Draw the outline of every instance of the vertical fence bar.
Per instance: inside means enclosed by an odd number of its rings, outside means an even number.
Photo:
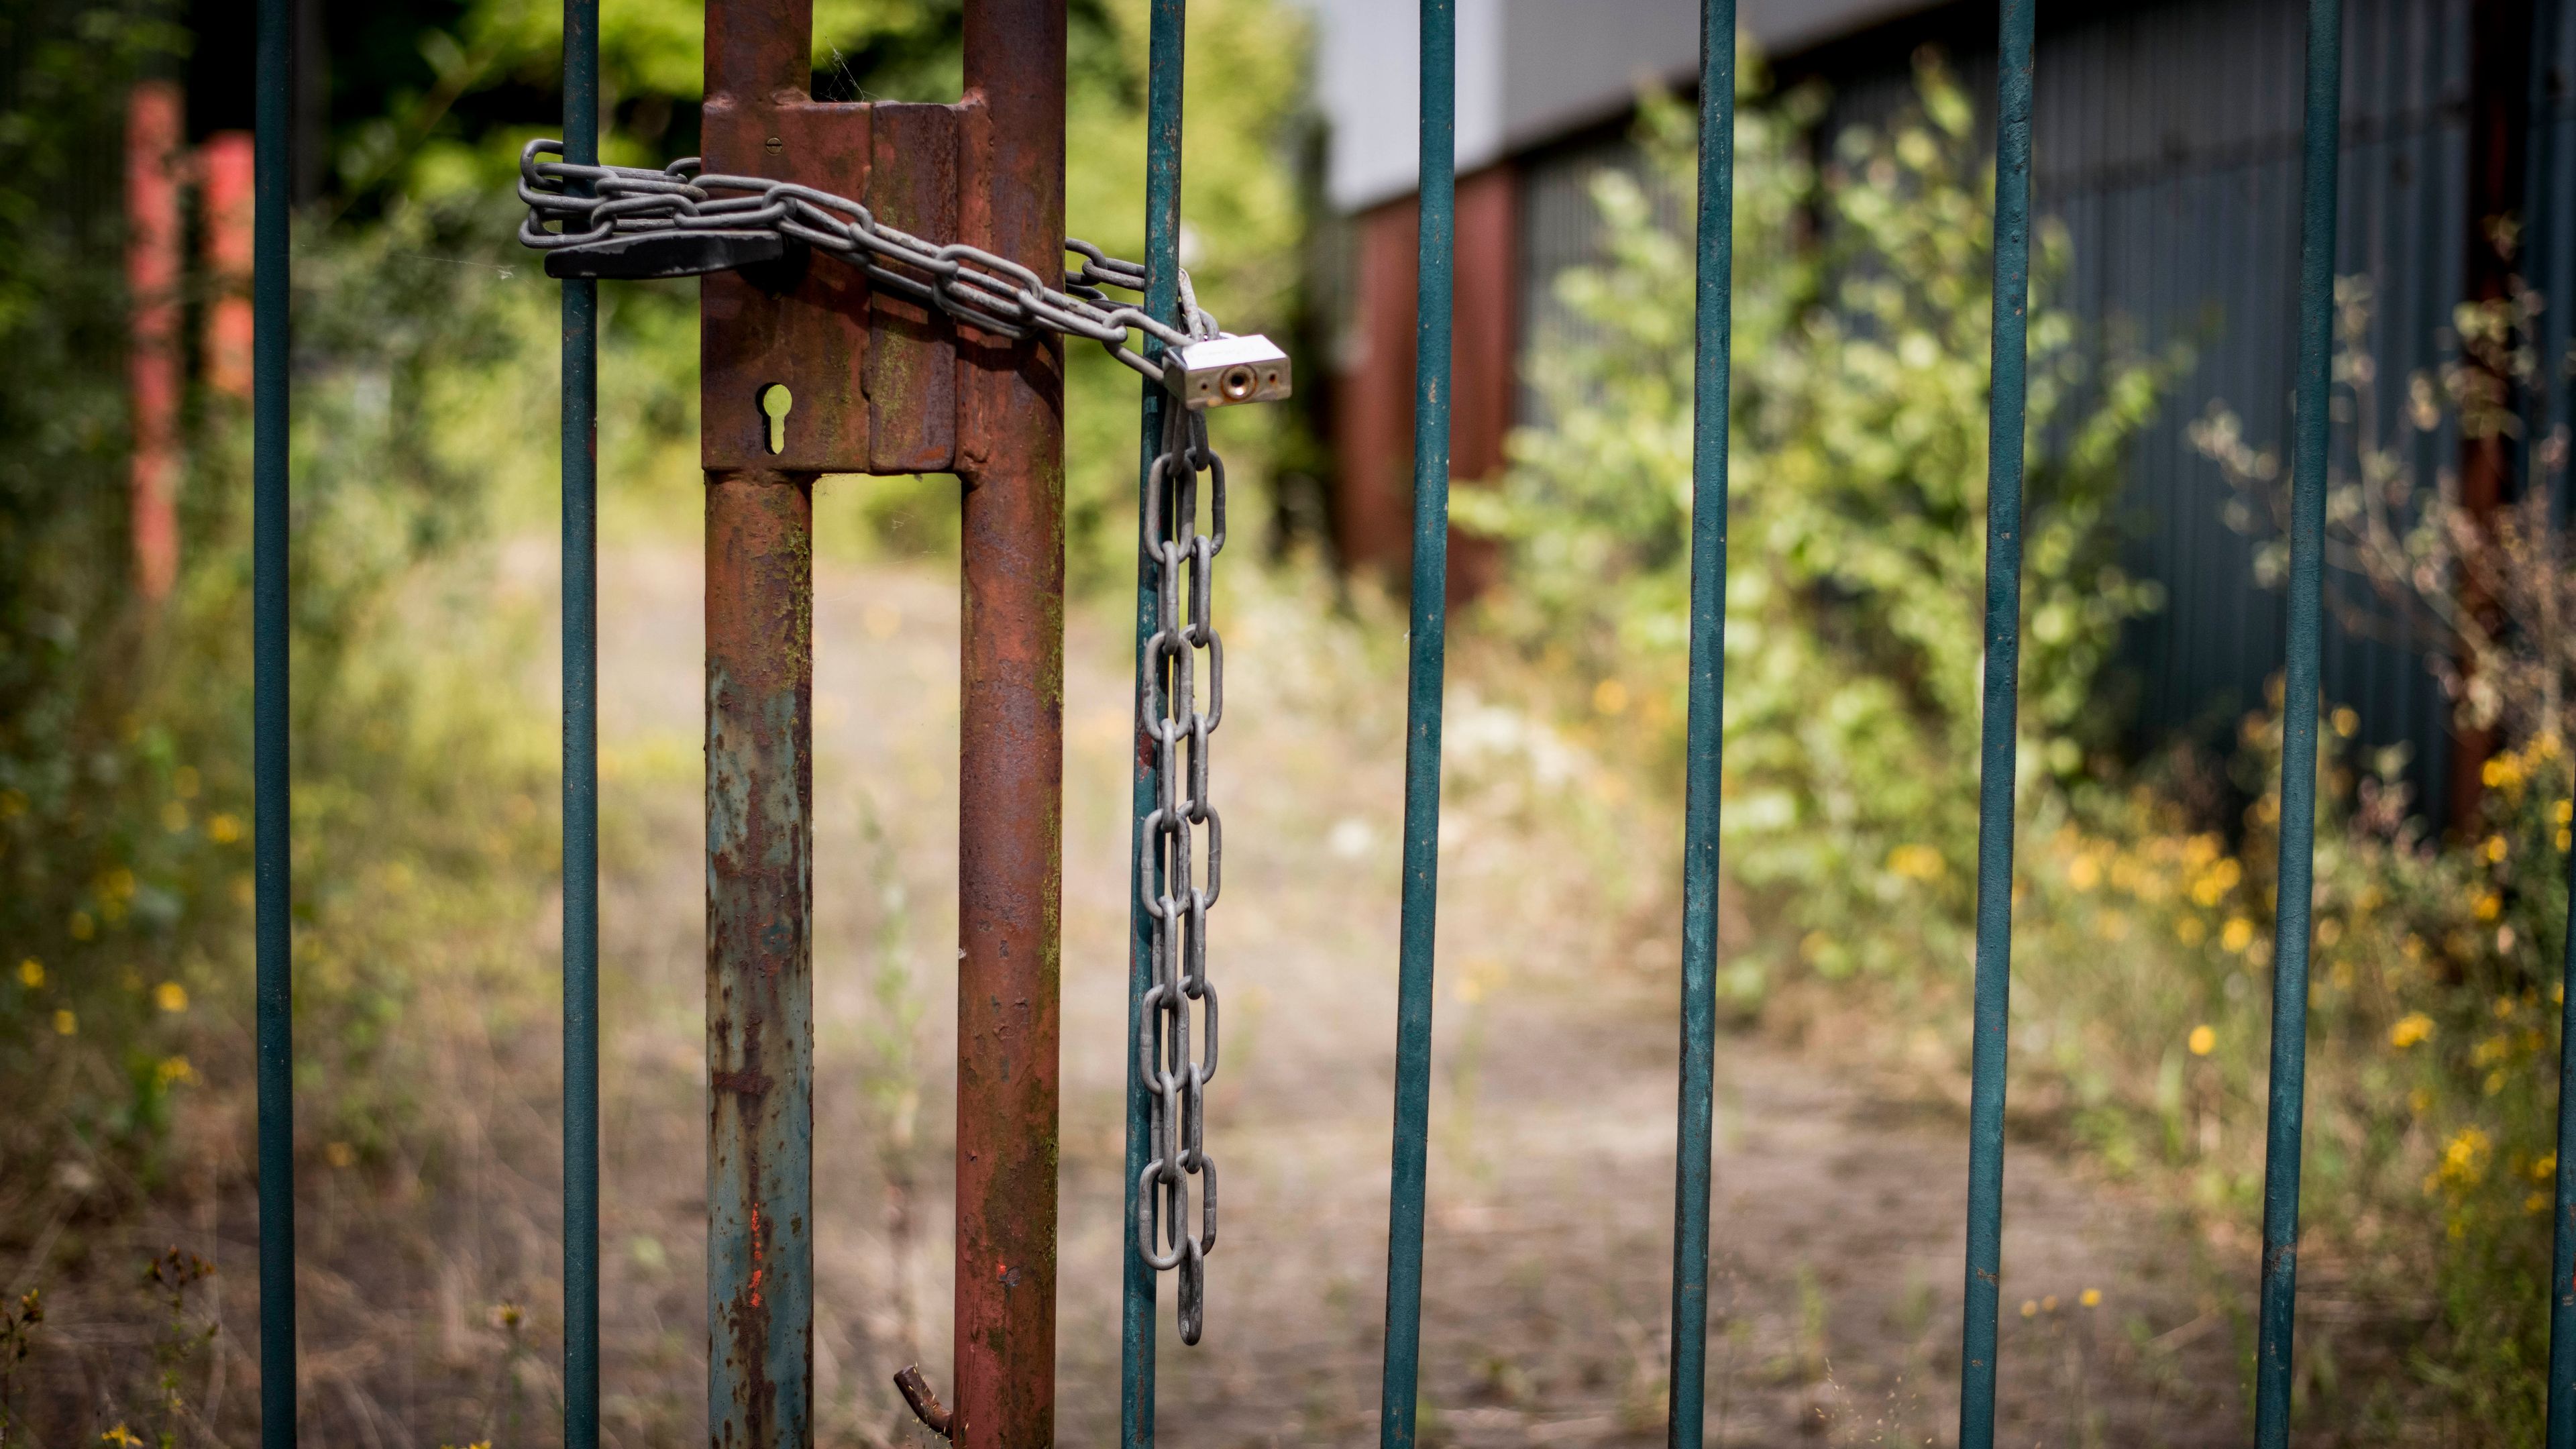
[[[2561,1043],[2556,1154],[2553,1265],[2550,1287],[2550,1339],[2546,1396],[2546,1449],[2576,1449],[2576,851],[2569,852],[2569,932],[2563,946]]]
[[[1398,1027],[1381,1420],[1381,1449],[1411,1449],[1415,1443],[1434,970],[1445,639],[1455,170],[1454,135],[1455,0],[1420,0],[1419,232],[1413,524],[1409,612],[1409,676],[1401,898]]]
[[[289,257],[290,137],[293,56],[289,0],[261,0],[257,9],[254,309],[254,425],[253,560],[257,1158],[259,1203],[261,1414],[263,1449],[289,1449],[297,1440],[297,1395],[291,1001],[288,558],[290,261]]]
[[[1971,1121],[1971,1148],[1962,1339],[1961,1449],[1989,1449],[1994,1432],[2008,1039],[2023,501],[2034,0],[2003,0],[1999,19],[1998,120],[1994,213],[1990,423]]]
[[[1691,595],[1687,730],[1680,1056],[1668,1436],[1670,1449],[1698,1449],[1703,1437],[1711,1184],[1718,874],[1721,785],[1731,321],[1732,179],[1736,35],[1734,0],[1703,0],[1701,23]]]
[[[1160,864],[1147,862],[1144,822],[1160,800],[1158,753],[1145,732],[1145,720],[1161,717],[1165,681],[1148,648],[1160,620],[1160,567],[1144,554],[1144,530],[1152,517],[1173,518],[1171,509],[1153,509],[1142,491],[1152,485],[1152,464],[1160,449],[1169,394],[1150,379],[1142,384],[1138,577],[1135,624],[1137,689],[1140,705],[1136,726],[1132,804],[1129,1003],[1140,1002],[1153,980],[1153,923],[1144,902],[1161,894]],[[1151,1155],[1147,1081],[1139,1066],[1149,1045],[1139,1035],[1157,1029],[1146,1012],[1131,1007],[1128,1026],[1124,1226],[1121,1344],[1121,1442],[1124,1449],[1149,1449],[1155,1440],[1156,1320],[1159,1275],[1143,1254],[1132,1227],[1137,1218],[1139,1182]],[[1186,0],[1151,0],[1147,113],[1147,185],[1145,223],[1145,310],[1156,317],[1177,324],[1179,203],[1186,29]],[[1157,361],[1165,348],[1149,335],[1144,351]]]
[[[2310,0],[2307,35],[2298,373],[2296,377],[2290,569],[2286,631],[2279,855],[2256,1396],[2256,1442],[2265,1449],[2288,1444],[2303,1114],[2322,622],[2322,553],[2330,426],[2331,360],[2340,142],[2341,0]]]
[[[599,1213],[598,1018],[596,447],[597,283],[573,278],[562,283],[561,505],[562,671],[563,1076],[564,1432],[566,1449],[596,1449],[598,1438],[598,1255]],[[595,165],[598,157],[598,0],[566,0],[564,11],[565,161]]]

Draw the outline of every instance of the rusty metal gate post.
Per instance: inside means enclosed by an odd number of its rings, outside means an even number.
[[[752,431],[773,390],[805,379],[760,370],[814,330],[839,341],[865,317],[835,316],[737,276],[717,275],[702,282],[702,452],[706,473],[706,682],[709,1442],[724,1449],[800,1449],[811,1444],[812,1322],[811,1107],[811,493],[817,469],[784,465],[809,460]],[[707,7],[705,132],[709,166],[728,170],[794,162],[774,102],[807,91],[811,18],[806,0],[717,0]],[[786,429],[801,444],[809,428]]]
[[[1014,343],[965,329],[916,299],[870,288],[864,272],[794,250],[775,262],[702,280],[702,462],[706,476],[710,1443],[723,1449],[804,1449],[812,1443],[812,490],[819,475],[953,472],[961,479],[963,564],[957,1231],[953,1439],[977,1449],[1032,1449],[1052,1443],[1056,1246],[1063,577],[1062,343],[1043,331]],[[1065,0],[967,0],[965,95],[955,106],[811,100],[811,0],[708,0],[704,172],[772,178],[864,200],[881,220],[925,237],[953,236],[1052,278],[1064,259]]]
[[[951,1436],[963,1449],[1041,1449],[1053,1443],[1057,1213],[1064,550],[1061,339],[1038,330],[1014,346],[962,347],[957,468],[963,483],[961,546],[963,592],[954,1385]],[[965,13],[966,157],[962,238],[1050,278],[1063,271],[1066,71],[1065,0],[970,0]]]

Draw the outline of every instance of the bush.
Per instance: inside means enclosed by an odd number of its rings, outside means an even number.
[[[1829,976],[1864,970],[1898,978],[1909,960],[1959,958],[1972,888],[1984,536],[1992,172],[1973,144],[1970,104],[1945,71],[1927,59],[1918,73],[1919,109],[1886,132],[1845,131],[1821,171],[1802,160],[1800,138],[1821,109],[1812,92],[1740,107],[1736,140],[1735,311],[1724,823],[1729,868],[1742,883],[1767,890],[1798,929],[1800,959]],[[1677,729],[1687,623],[1693,263],[1689,237],[1664,218],[1689,215],[1695,148],[1690,114],[1666,101],[1645,108],[1642,173],[1606,172],[1595,181],[1610,260],[1564,274],[1558,290],[1594,335],[1545,343],[1533,376],[1553,420],[1512,440],[1513,467],[1498,494],[1459,493],[1458,517],[1510,542],[1511,588],[1490,611],[1500,629],[1602,681],[1594,700],[1607,711],[1641,690],[1667,738]],[[2050,299],[2068,257],[2062,230],[2044,227],[2034,270],[2022,673],[2023,756],[2033,780],[2080,778],[2110,744],[2100,690],[2120,625],[2157,604],[2155,585],[2127,577],[2114,560],[2121,451],[2153,409],[2165,367],[2131,360],[2093,375],[2072,319]],[[1808,216],[1826,218],[1819,239],[1801,240]]]

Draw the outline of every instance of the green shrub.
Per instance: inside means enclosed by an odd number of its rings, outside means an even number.
[[[1976,153],[1967,98],[1928,60],[1918,74],[1920,108],[1887,131],[1846,130],[1821,170],[1802,160],[1801,137],[1821,109],[1812,92],[1740,108],[1737,135],[1725,825],[1729,871],[1769,893],[1798,928],[1800,957],[1829,976],[1958,957],[1972,894],[1985,499],[1992,167]],[[1695,157],[1690,115],[1666,101],[1647,105],[1641,174],[1606,171],[1594,183],[1610,260],[1564,274],[1557,288],[1590,335],[1542,341],[1533,377],[1552,421],[1517,434],[1502,489],[1458,493],[1459,517],[1510,542],[1512,583],[1491,614],[1507,633],[1601,680],[1594,702],[1606,713],[1645,693],[1650,723],[1677,730],[1687,618],[1694,259],[1685,228]],[[2164,368],[2132,361],[2092,373],[2072,318],[2051,301],[2068,256],[2062,231],[2047,227],[2034,269],[2022,672],[2023,757],[2034,779],[2079,777],[2109,743],[2099,694],[2120,625],[2157,604],[2156,586],[2125,576],[2114,558],[2121,452],[2153,409]]]

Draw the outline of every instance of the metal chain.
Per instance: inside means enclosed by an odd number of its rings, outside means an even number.
[[[1144,551],[1160,582],[1157,630],[1147,642],[1139,722],[1156,747],[1160,794],[1140,833],[1139,888],[1151,925],[1151,983],[1136,1003],[1141,1074],[1148,1088],[1150,1160],[1139,1177],[1135,1231],[1140,1254],[1158,1270],[1179,1269],[1178,1312],[1183,1343],[1197,1344],[1204,1324],[1204,1260],[1217,1241],[1217,1175],[1203,1140],[1205,1090],[1218,1063],[1218,995],[1206,972],[1206,918],[1221,886],[1222,823],[1209,792],[1209,745],[1223,712],[1223,651],[1211,617],[1213,565],[1227,538],[1225,465],[1209,446],[1204,412],[1175,398],[1165,403],[1162,451],[1148,470]],[[932,244],[877,221],[861,202],[767,178],[699,174],[697,157],[656,170],[538,160],[561,153],[560,141],[539,139],[523,148],[518,196],[530,208],[518,236],[531,249],[568,249],[637,235],[775,236],[825,250],[864,270],[872,282],[997,335],[1017,340],[1034,328],[1095,340],[1127,366],[1162,385],[1164,367],[1127,346],[1131,329],[1173,350],[1224,336],[1215,318],[1199,307],[1186,271],[1178,277],[1183,329],[1111,300],[1101,287],[1142,293],[1145,269],[1076,239],[1065,244],[1084,264],[1052,289],[1026,268],[969,244]],[[1205,885],[1196,884],[1194,834],[1206,839]],[[1203,650],[1209,707],[1201,712],[1196,689]],[[1198,531],[1202,473],[1212,533]],[[1191,1051],[1192,1015],[1202,1018],[1199,1052]],[[1194,1176],[1198,1228],[1190,1229]]]
[[[1166,405],[1162,449],[1147,477],[1144,553],[1159,578],[1157,629],[1147,642],[1138,719],[1157,750],[1158,803],[1142,824],[1138,876],[1143,907],[1151,921],[1151,983],[1137,1002],[1139,1067],[1147,1089],[1151,1159],[1138,1178],[1136,1233],[1138,1252],[1158,1270],[1178,1268],[1178,1325],[1184,1344],[1197,1344],[1203,1327],[1203,1260],[1217,1242],[1217,1173],[1203,1142],[1204,1096],[1218,1064],[1218,993],[1206,974],[1206,923],[1221,887],[1222,823],[1209,794],[1209,744],[1223,714],[1223,649],[1211,617],[1213,565],[1226,540],[1226,482],[1223,462],[1208,446],[1204,413]],[[1205,830],[1206,884],[1194,880],[1194,829]],[[1200,475],[1205,472],[1212,533],[1199,533]],[[1200,1053],[1191,1053],[1192,1004],[1204,1015]],[[1199,709],[1197,657],[1204,649],[1208,709]],[[1198,1176],[1199,1227],[1190,1229],[1191,1176]]]
[[[563,152],[559,139],[530,140],[521,152],[518,197],[530,209],[518,230],[521,243],[541,251],[572,248],[638,235],[737,237],[768,234],[826,251],[865,271],[872,283],[935,308],[989,333],[1017,341],[1034,328],[1097,341],[1121,362],[1160,385],[1164,369],[1128,345],[1131,329],[1173,348],[1220,335],[1214,318],[1187,305],[1184,331],[1109,297],[1103,287],[1141,293],[1146,283],[1143,264],[1109,257],[1095,246],[1069,237],[1065,249],[1084,260],[1054,288],[1026,267],[970,244],[928,242],[879,221],[865,204],[813,188],[768,178],[700,173],[700,158],[682,158],[659,170],[539,160]]]

